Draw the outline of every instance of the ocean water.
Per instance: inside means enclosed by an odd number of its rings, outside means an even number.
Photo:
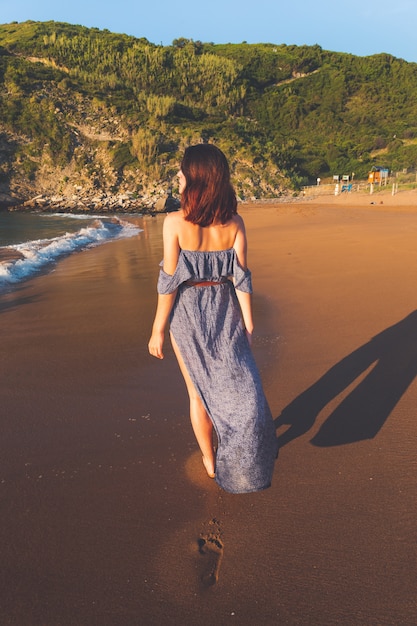
[[[138,234],[141,230],[136,224],[115,216],[61,214],[42,214],[0,211],[0,292],[11,289],[15,285],[29,279],[38,273],[51,270],[60,259],[74,253],[118,239],[132,237]]]

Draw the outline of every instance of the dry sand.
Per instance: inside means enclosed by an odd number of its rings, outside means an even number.
[[[205,475],[188,420],[185,389],[170,347],[162,363],[148,356],[146,347],[155,305],[155,285],[160,257],[162,217],[144,219],[145,232],[135,239],[109,244],[62,261],[54,273],[36,278],[0,299],[1,338],[1,564],[0,589],[1,623],[21,625],[251,624],[416,626],[417,620],[416,502],[417,298],[417,204],[399,195],[376,206],[351,194],[342,198],[286,204],[244,205],[241,210],[247,225],[255,292],[256,335],[254,349],[282,443],[271,488],[261,493],[239,496],[227,494]]]

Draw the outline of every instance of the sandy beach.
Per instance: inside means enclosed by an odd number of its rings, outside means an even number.
[[[237,496],[225,493],[205,475],[189,421],[186,390],[168,341],[162,363],[147,354],[147,343],[156,302],[156,283],[162,251],[162,216],[141,218],[142,233],[131,239],[113,242],[65,259],[51,273],[39,276],[0,296],[1,343],[0,348],[0,487],[2,510],[0,525],[0,623],[15,626],[171,625],[414,626],[417,622],[417,561],[416,546],[417,464],[415,451],[417,434],[417,192],[388,194],[351,194],[290,203],[245,204],[239,209],[246,222],[254,284],[255,335],[254,350],[281,444],[271,488],[260,493]]]

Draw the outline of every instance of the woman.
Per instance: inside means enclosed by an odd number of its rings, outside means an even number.
[[[164,331],[169,319],[171,340],[190,398],[190,415],[193,429],[203,457],[203,463],[208,475],[228,492],[241,493],[262,490],[270,485],[277,447],[273,422],[250,346],[253,332],[251,274],[247,267],[247,246],[244,222],[237,212],[237,199],[231,183],[228,163],[223,153],[212,144],[199,144],[186,149],[178,175],[182,210],[166,216],[163,228],[164,256],[158,282],[158,304],[149,345],[150,355],[163,359]],[[217,454],[213,447],[213,424],[217,437]]]

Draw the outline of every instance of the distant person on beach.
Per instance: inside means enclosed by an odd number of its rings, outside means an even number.
[[[165,329],[169,320],[171,341],[190,396],[190,418],[207,474],[224,489],[232,493],[243,493],[261,490],[270,486],[277,448],[274,424],[251,349],[253,328],[251,271],[247,268],[247,243],[244,222],[237,212],[236,195],[230,181],[229,165],[223,152],[211,144],[200,144],[186,148],[178,175],[181,198],[181,210],[166,216],[163,228],[164,256],[158,280],[158,304],[149,345],[150,354],[162,360]],[[217,436],[217,452],[213,446],[213,425]]]

